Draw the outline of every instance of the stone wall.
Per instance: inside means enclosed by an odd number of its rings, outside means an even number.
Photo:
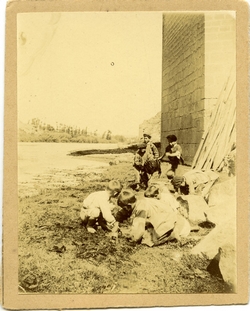
[[[155,142],[160,142],[161,138],[161,112],[159,112],[153,117],[147,120],[144,120],[142,124],[139,125],[139,136],[140,138],[143,137],[143,133],[147,133],[151,135],[152,137],[152,141]]]
[[[175,134],[178,138],[178,140],[183,149],[183,154],[186,164],[191,164],[201,140],[203,134],[209,123],[211,114],[230,72],[236,72],[236,47],[235,22],[234,13],[220,11],[222,12],[192,13],[165,13],[163,17],[163,52],[162,93],[162,114],[161,133],[162,153],[167,143],[166,136],[170,134]]]
[[[205,122],[204,127],[206,128],[209,123],[209,118],[217,101],[222,89],[230,74],[234,75],[236,80],[236,32],[235,13],[227,13],[223,12],[216,12],[205,15],[205,92],[204,102],[205,114]],[[232,97],[236,98],[235,92]]]
[[[204,129],[204,94],[204,86],[205,82],[204,75],[204,59],[205,41],[204,37],[205,25],[205,21],[204,14],[192,14],[180,13],[170,14],[166,13],[163,18],[163,66],[162,89],[162,120],[161,131],[162,153],[167,143],[166,136],[170,134],[175,134],[184,151],[184,158],[186,163],[191,163]]]

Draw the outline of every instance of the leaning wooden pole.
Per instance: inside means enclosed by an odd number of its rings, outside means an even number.
[[[192,168],[203,169],[211,169],[215,170],[219,169],[223,160],[226,155],[230,150],[233,139],[235,128],[236,115],[235,92],[235,77],[230,73],[223,87],[219,97],[217,101],[216,108],[212,114],[210,124],[204,133],[192,163]]]

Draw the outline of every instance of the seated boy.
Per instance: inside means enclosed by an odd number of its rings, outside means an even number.
[[[116,197],[117,197],[120,192],[122,188],[120,182],[117,180],[113,180],[108,183],[107,190],[94,192],[84,199],[82,207],[80,213],[80,217],[86,226],[88,232],[92,233],[96,233],[96,223],[99,222],[103,229],[111,231],[115,228],[119,229],[116,224],[116,220],[112,214],[112,210],[115,208],[115,204],[111,200]]]
[[[175,172],[177,168],[180,163],[183,164],[184,162],[183,158],[182,157],[182,150],[181,146],[177,143],[177,137],[174,135],[169,135],[165,138],[167,138],[169,145],[166,147],[165,154],[159,158],[161,161],[165,162],[169,162],[171,165],[171,171],[175,173]],[[167,157],[167,159],[164,158]]]

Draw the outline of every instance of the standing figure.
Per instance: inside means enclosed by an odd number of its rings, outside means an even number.
[[[167,147],[166,146],[165,154],[159,158],[161,160],[159,161],[167,162],[171,164],[171,171],[175,174],[177,168],[179,164],[183,164],[184,162],[183,158],[182,157],[182,150],[181,146],[177,143],[177,137],[174,135],[169,135],[166,137],[169,143]],[[168,159],[163,159],[166,157]]]
[[[145,162],[144,166],[146,171],[150,176],[151,177],[156,173],[158,174],[158,178],[161,174],[161,168],[159,158],[159,152],[157,148],[153,142],[151,140],[151,135],[145,133],[143,134],[144,140],[145,145],[146,143]]]
[[[133,166],[135,169],[136,174],[136,178],[135,182],[136,186],[135,190],[139,190],[140,186],[146,189],[148,184],[148,179],[149,181],[148,175],[145,170],[144,163],[145,165],[145,161],[146,155],[145,157],[146,149],[146,144],[144,143],[142,143],[138,145],[138,149],[134,157],[134,161]]]
[[[90,194],[84,199],[82,209],[81,207],[80,216],[85,226],[86,224],[87,231],[91,233],[96,233],[97,223],[103,227],[101,228],[111,231],[115,228],[119,229],[116,225],[116,221],[111,211],[115,208],[115,204],[111,201],[118,196],[122,188],[120,182],[117,180],[111,180],[105,190],[101,191],[94,192]]]

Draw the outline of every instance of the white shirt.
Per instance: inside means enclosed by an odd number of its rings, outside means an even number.
[[[94,192],[90,194],[87,198],[85,198],[83,202],[83,206],[88,209],[97,208],[101,211],[104,218],[107,222],[111,222],[115,221],[115,219],[111,212],[114,208],[115,206],[111,201],[110,203],[109,193],[106,191],[97,191],[99,192]]]

